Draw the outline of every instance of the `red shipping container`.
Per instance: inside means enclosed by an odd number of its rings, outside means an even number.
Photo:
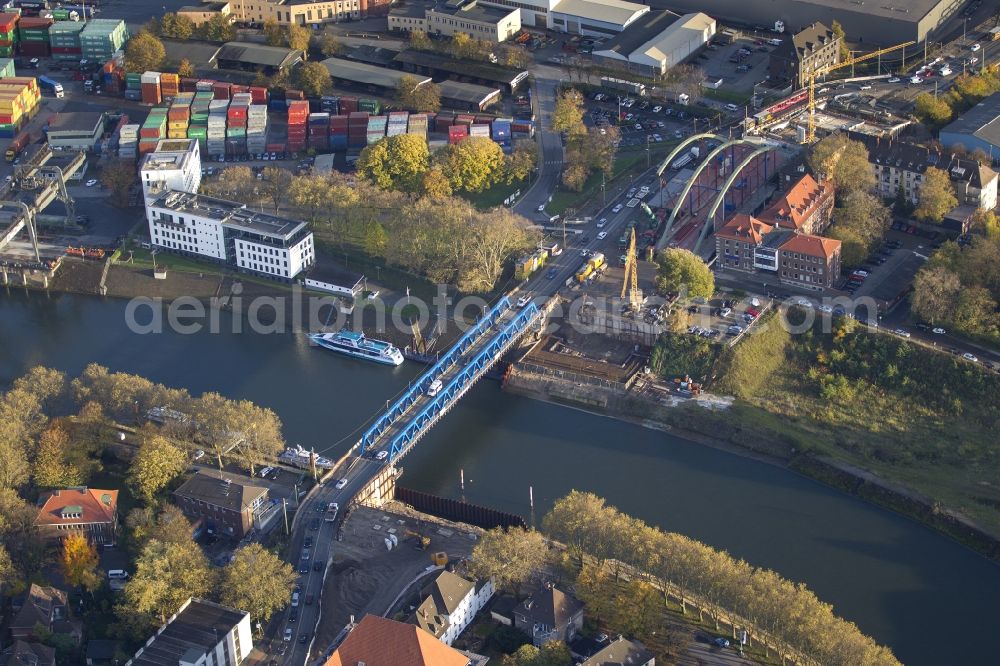
[[[226,100],[230,99],[230,84],[222,82],[214,82],[212,88],[214,99],[219,100]]]
[[[48,42],[20,42],[19,45],[18,50],[22,55],[34,57],[46,57],[50,55],[50,48]]]
[[[244,85],[239,85],[235,84],[231,86],[231,94],[245,93],[249,93],[249,87]]]
[[[20,17],[19,14],[11,13],[0,13],[0,32],[9,32],[13,31]]]
[[[197,87],[198,79],[189,77],[185,77],[180,79],[180,92],[197,92]]]
[[[270,144],[266,144],[266,150],[269,152],[281,152],[285,151],[285,144],[281,143],[274,143]]]
[[[52,47],[51,50],[53,54],[65,54],[80,55],[82,52],[79,47]],[[38,43],[42,44],[45,42],[21,42],[21,47],[26,46],[29,44],[33,44]]]
[[[464,125],[454,125],[448,128],[448,136],[450,144],[456,144],[468,136],[468,126]]]
[[[300,90],[291,89],[287,89],[285,94],[286,100],[307,100],[304,92]]]
[[[456,116],[455,121],[455,125],[464,125],[468,126],[473,124],[474,120],[474,116],[466,114],[461,114]]]
[[[50,18],[32,17],[22,17],[18,23],[18,27],[22,29],[41,28],[47,28],[54,23],[54,20]]]
[[[251,86],[249,90],[253,104],[266,104],[268,100],[268,95],[266,87],[255,86]]]
[[[150,83],[143,83],[141,86],[141,98],[143,103],[150,104],[159,104],[162,100],[160,89],[158,84]]]

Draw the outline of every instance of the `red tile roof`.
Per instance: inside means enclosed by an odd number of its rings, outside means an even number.
[[[446,645],[424,630],[414,625],[398,622],[373,615],[366,615],[327,661],[325,666],[355,666],[362,662],[367,666],[468,666],[470,659],[456,650]]]
[[[725,225],[716,232],[716,236],[732,239],[741,240],[749,240],[755,243],[760,243],[763,236],[773,231],[773,227],[747,214],[736,214]]]
[[[816,207],[830,195],[831,191],[826,185],[820,185],[810,174],[804,174],[801,179],[780,198],[760,214],[761,220],[779,227],[797,230],[801,228],[813,213]]]
[[[825,237],[812,235],[800,234],[794,234],[787,241],[780,246],[779,250],[793,252],[810,256],[816,256],[828,259],[841,249],[841,241]]]
[[[48,525],[113,522],[117,505],[118,491],[83,488],[57,489],[49,495],[40,509],[35,521],[35,525]],[[80,518],[62,518],[63,510],[70,507],[79,507]]]

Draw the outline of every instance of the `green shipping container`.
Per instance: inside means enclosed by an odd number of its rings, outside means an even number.
[[[15,76],[15,72],[14,59],[0,59],[0,79]]]

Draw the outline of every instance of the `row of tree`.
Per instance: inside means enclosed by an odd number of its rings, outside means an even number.
[[[497,44],[490,41],[476,39],[466,33],[456,32],[449,40],[433,39],[424,31],[411,31],[409,39],[410,47],[416,50],[439,53],[450,56],[458,60],[466,60],[496,63],[507,67],[528,68],[532,63],[532,58],[524,49],[512,44]]]
[[[610,126],[603,128],[587,128],[583,120],[584,111],[582,94],[577,89],[567,88],[558,94],[553,112],[552,129],[563,134],[566,146],[562,179],[562,184],[569,190],[578,192],[582,190],[587,180],[594,171],[601,172],[607,177],[613,176],[615,157],[620,140],[620,133],[617,126]]]
[[[941,94],[921,93],[915,100],[914,112],[920,121],[933,129],[942,127],[987,97],[1000,90],[1000,72],[984,67],[979,74],[967,74],[957,77],[949,90]]]

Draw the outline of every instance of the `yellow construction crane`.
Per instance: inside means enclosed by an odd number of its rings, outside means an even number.
[[[630,233],[630,240],[627,252],[624,270],[625,274],[621,294],[621,298],[625,298],[628,292],[628,303],[633,311],[639,311],[641,304],[641,295],[638,289],[637,276],[636,235],[634,226]]]
[[[824,76],[835,70],[854,65],[902,48],[912,45],[914,40],[875,51],[859,56],[854,56],[836,64],[816,69],[809,73],[808,94],[808,111],[807,130],[804,143],[809,144],[815,141],[815,78]]]

